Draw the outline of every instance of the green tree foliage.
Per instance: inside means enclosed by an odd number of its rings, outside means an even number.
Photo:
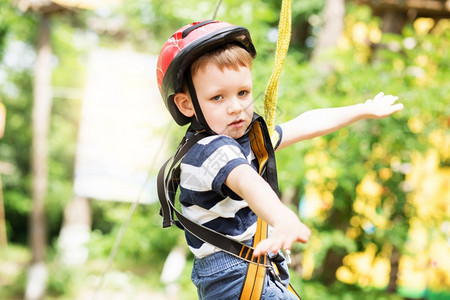
[[[153,268],[161,270],[162,264],[169,253],[173,246],[182,241],[183,235],[181,231],[174,228],[161,230],[161,220],[159,214],[155,213],[159,208],[159,204],[155,204],[149,205],[141,205],[134,215],[132,221],[127,229],[128,233],[124,237],[123,241],[117,254],[116,261],[119,265],[121,264],[128,265],[134,261],[136,267],[142,264],[155,266]],[[93,227],[96,228],[93,233],[93,238],[90,244],[91,254],[93,258],[101,258],[109,255],[120,228],[127,216],[129,208],[129,204],[122,203],[94,202],[94,210]]]
[[[326,283],[332,282],[345,254],[364,250],[372,244],[376,245],[376,255],[384,256],[395,263],[394,252],[408,253],[409,221],[416,209],[408,199],[410,191],[405,174],[409,173],[414,154],[436,148],[439,153],[440,167],[448,167],[448,155],[444,153],[448,147],[448,134],[443,133],[447,125],[448,107],[448,55],[444,49],[448,46],[448,21],[442,21],[428,34],[417,32],[411,24],[406,26],[402,35],[381,35],[377,21],[371,18],[369,8],[350,6],[346,21],[346,32],[340,47],[321,60],[333,69],[332,73],[323,73],[323,65],[307,63],[288,63],[281,81],[280,108],[280,121],[289,119],[308,109],[346,105],[362,102],[381,91],[398,96],[405,105],[405,110],[387,119],[363,121],[324,137],[296,145],[293,149],[279,154],[278,160],[281,188],[295,187],[299,195],[300,215],[304,210],[304,220],[313,227],[314,234],[306,252],[312,255],[311,260],[314,267],[309,278],[319,279]],[[357,31],[365,31],[369,40],[371,34],[380,33],[377,49],[357,39]],[[341,239],[329,239],[337,231],[346,233]],[[444,139],[441,143],[429,137],[435,133]],[[311,213],[311,205],[317,210]],[[387,287],[387,279],[381,287]],[[440,193],[445,196],[444,190]]]
[[[30,75],[34,53],[32,46],[35,34],[35,19],[24,15],[5,1],[0,1],[0,56],[2,60],[0,70],[1,77],[0,100],[5,104],[7,111],[5,135],[0,142],[0,160],[11,164],[13,169],[11,174],[3,175],[3,186],[5,203],[5,212],[7,216],[7,227],[8,237],[13,241],[26,242],[27,223],[27,216],[30,209],[31,200],[29,193],[30,177],[29,173],[30,167],[30,158],[29,147],[31,139],[31,129],[29,125],[31,121],[32,80]]]
[[[7,114],[4,137],[0,142],[0,160],[9,163],[14,167],[12,173],[3,176],[3,184],[8,236],[9,240],[23,243],[27,243],[28,215],[31,205],[30,177],[31,119],[31,112],[33,100],[32,78],[35,55],[35,48],[37,32],[37,20],[40,14],[24,13],[7,1],[0,1],[0,43],[1,63],[0,98],[7,108]],[[74,157],[81,100],[81,91],[72,95],[64,91],[75,91],[83,86],[83,55],[88,49],[82,29],[75,26],[80,21],[70,14],[52,17],[52,35],[51,39],[54,63],[52,84],[55,88],[54,94],[50,134],[49,189],[47,204],[48,229],[52,240],[59,233],[64,205],[72,196],[72,185],[74,169]]]
[[[313,230],[311,241],[294,249],[293,281],[306,299],[399,299],[398,294],[386,295],[382,290],[395,280],[395,266],[401,264],[400,255],[414,255],[410,249],[416,225],[426,223],[430,227],[425,230],[428,243],[421,255],[428,257],[433,239],[450,238],[442,225],[448,216],[448,208],[430,203],[434,217],[421,213],[418,204],[421,193],[413,188],[420,185],[413,175],[425,165],[427,153],[438,153],[433,177],[449,173],[448,134],[450,64],[448,52],[450,38],[449,22],[443,19],[430,30],[430,20],[406,25],[401,35],[382,34],[379,20],[372,16],[369,8],[348,2],[345,31],[338,46],[313,63],[308,60],[316,36],[322,25],[320,13],[325,1],[293,1],[293,38],[280,83],[276,123],[288,120],[309,109],[357,104],[373,97],[380,91],[398,96],[405,105],[404,111],[385,119],[362,121],[327,136],[297,144],[277,154],[280,187],[289,204]],[[121,6],[52,17],[52,43],[54,55],[53,84],[55,88],[50,138],[50,184],[47,202],[47,211],[51,241],[56,238],[60,229],[63,208],[72,195],[75,147],[81,103],[79,94],[69,93],[83,87],[86,56],[91,46],[126,47],[147,53],[157,54],[168,36],[178,27],[195,20],[211,18],[216,6],[216,1],[137,0],[123,2]],[[8,1],[0,0],[0,98],[7,108],[6,132],[0,143],[0,160],[15,166],[12,173],[2,175],[9,243],[26,244],[28,215],[31,206],[30,191],[30,163],[32,88],[32,73],[37,16],[21,12]],[[117,254],[116,262],[120,269],[133,269],[139,274],[156,273],[152,279],[157,280],[164,259],[175,244],[183,243],[183,233],[176,228],[161,230],[157,204],[140,206],[134,215]],[[263,94],[272,69],[280,1],[272,0],[222,1],[216,18],[249,27],[258,52],[253,68],[255,107],[258,112],[263,113]],[[92,261],[106,260],[128,212],[129,204],[108,203],[93,201],[93,232],[89,248]],[[56,277],[51,282],[53,292],[60,295],[68,291]],[[355,263],[380,267],[368,275],[355,267]],[[178,129],[171,142],[176,145],[185,129]],[[448,195],[445,189],[431,192],[422,187],[428,195]],[[445,283],[449,275],[442,271],[441,275],[430,276]],[[445,289],[445,284],[429,282],[436,289]],[[184,272],[182,282],[189,282],[189,272]],[[435,263],[435,270],[441,270],[440,261]]]

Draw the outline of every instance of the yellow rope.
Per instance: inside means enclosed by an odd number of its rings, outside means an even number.
[[[265,113],[265,119],[271,136],[274,132],[275,113],[278,93],[278,85],[281,71],[283,67],[289,46],[291,33],[291,0],[282,0],[282,5],[280,15],[280,19],[278,27],[278,31],[277,46],[275,56],[274,68],[268,83],[265,93],[264,105]]]

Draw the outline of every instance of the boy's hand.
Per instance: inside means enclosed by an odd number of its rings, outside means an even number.
[[[364,104],[367,110],[368,117],[377,119],[386,117],[394,113],[403,109],[403,104],[399,103],[395,104],[398,99],[398,97],[390,95],[385,95],[381,92],[376,95],[374,99],[368,99]]]
[[[287,209],[288,211],[278,223],[274,224],[273,230],[270,236],[266,239],[260,242],[255,248],[253,254],[254,256],[258,256],[265,253],[270,252],[274,253],[279,251],[280,249],[287,250],[291,249],[292,245],[296,242],[306,243],[309,239],[311,232],[309,228],[299,220],[297,216],[291,211]]]
[[[269,252],[276,252],[281,249],[285,250],[290,249],[293,243],[298,242],[306,243],[310,235],[310,229],[300,221],[296,214],[283,204],[269,184],[248,164],[242,164],[237,166],[230,172],[225,181],[225,184],[238,195],[242,198],[246,200],[253,212],[272,226],[273,230],[269,238],[260,242],[255,248],[253,255],[256,256]]]

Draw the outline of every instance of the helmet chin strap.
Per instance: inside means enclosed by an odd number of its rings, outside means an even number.
[[[204,116],[200,107],[195,88],[193,83],[192,76],[190,71],[189,69],[186,73],[186,81],[187,85],[195,111],[195,115],[191,119],[191,124],[190,128],[194,130],[195,131],[200,131],[205,130],[210,133],[214,135],[218,134],[212,130],[209,126]]]

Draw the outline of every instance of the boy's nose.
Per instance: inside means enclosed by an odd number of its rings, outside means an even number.
[[[235,98],[233,98],[230,103],[228,107],[228,112],[229,114],[233,114],[242,112],[243,108],[241,103],[240,103],[239,99]]]

